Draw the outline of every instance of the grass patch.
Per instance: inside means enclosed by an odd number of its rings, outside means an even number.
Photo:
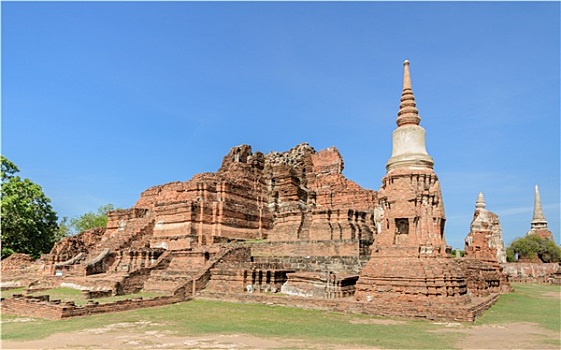
[[[196,301],[181,305],[181,311],[177,319],[171,318],[174,322],[166,328],[176,331],[181,334],[196,334],[237,333],[250,334],[261,337],[270,337],[293,338],[324,342],[333,344],[362,345],[396,348],[402,348],[414,343],[416,348],[435,348],[435,344],[443,348],[450,348],[454,343],[454,339],[448,335],[427,332],[436,328],[433,324],[421,321],[407,321],[394,324],[376,324],[378,318],[362,315],[355,315],[293,308],[278,306],[269,306],[257,304],[240,304],[211,301]],[[193,319],[197,322],[181,322],[181,319]]]
[[[429,332],[439,327],[428,322],[420,321],[404,321],[397,324],[375,324],[378,318],[361,315],[354,315],[257,304],[239,304],[223,302],[198,300],[161,307],[142,309],[125,312],[54,321],[38,319],[24,324],[15,322],[2,324],[2,340],[22,340],[41,339],[55,333],[76,331],[99,327],[103,325],[119,323],[134,323],[140,320],[150,321],[149,325],[144,325],[136,331],[164,330],[173,331],[175,336],[182,336],[212,334],[248,334],[260,337],[275,337],[307,340],[315,342],[344,345],[364,345],[391,348],[401,348],[410,347],[413,343],[417,349],[434,349],[436,343],[438,348],[452,348],[458,337],[450,334]],[[134,332],[136,327],[129,327],[126,332]]]
[[[24,289],[25,288],[21,287],[19,288],[4,290],[0,291],[0,297],[3,298],[8,298],[12,296],[14,294],[22,294]]]
[[[538,324],[546,329],[558,332],[561,328],[561,300],[559,296],[561,293],[561,286],[541,284],[513,284],[514,292],[501,296],[497,303],[495,304],[481,316],[476,319],[475,325],[508,323],[521,322],[529,322]]]
[[[66,287],[58,287],[60,288],[55,288],[43,291],[36,292],[29,295],[49,295],[50,300],[55,300],[59,299],[63,302],[70,301],[75,301],[77,305],[86,303],[86,300],[82,299],[82,295],[80,290],[70,288]]]
[[[226,334],[246,334],[264,338],[270,337],[289,339],[300,339],[310,344],[318,345],[325,344],[327,348],[362,346],[370,346],[382,348],[452,349],[461,344],[461,339],[466,335],[460,332],[441,332],[443,326],[427,321],[405,320],[398,321],[385,318],[258,304],[240,304],[216,301],[197,300],[171,305],[74,319],[53,321],[38,319],[27,323],[9,322],[2,324],[1,337],[5,340],[22,340],[41,339],[55,333],[78,331],[119,323],[131,325],[125,327],[127,333],[154,331],[172,331],[174,336],[188,336]],[[475,326],[489,324],[502,324],[516,322],[533,322],[549,330],[560,331],[560,299],[555,297],[560,290],[560,286],[540,285],[514,284],[515,292],[500,297],[499,301],[473,324]],[[557,339],[543,339],[546,344],[559,344]],[[472,326],[468,322],[465,326]]]

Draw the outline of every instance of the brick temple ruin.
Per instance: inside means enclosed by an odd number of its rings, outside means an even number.
[[[509,281],[527,283],[547,283],[561,285],[561,263],[543,263],[538,256],[534,259],[530,259],[521,255],[515,263],[508,263],[502,264],[503,269],[503,273],[507,276]],[[539,185],[535,185],[534,192],[534,206],[532,218],[530,224],[530,229],[527,233],[527,236],[534,235],[544,239],[554,241],[553,233],[548,228],[548,224],[543,212],[538,186]]]
[[[58,318],[157,305],[195,298],[214,298],[244,302],[259,302],[379,315],[449,320],[472,321],[510,288],[499,265],[503,258],[504,248],[496,215],[486,211],[483,199],[478,200],[467,257],[461,260],[452,257],[444,236],[445,214],[439,180],[433,168],[434,162],[425,147],[425,131],[421,126],[410,79],[409,62],[405,60],[402,96],[393,137],[393,150],[379,191],[365,189],[343,176],[344,160],[335,146],[318,152],[305,142],[285,152],[255,153],[249,145],[234,146],[224,158],[218,172],[197,174],[188,181],[170,183],[146,189],[132,209],[109,211],[107,227],[83,232],[58,242],[49,254],[34,262],[17,255],[2,262],[2,286],[20,286],[32,291],[64,286],[81,289],[86,296],[127,294],[143,291],[164,292],[167,296],[153,300],[118,302],[103,307],[94,303],[81,307],[68,303],[56,303],[20,296],[2,302],[2,310]],[[474,244],[487,250],[470,249]]]

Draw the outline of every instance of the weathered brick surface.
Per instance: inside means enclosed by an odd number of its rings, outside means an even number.
[[[280,291],[282,286],[287,280],[287,273],[293,272],[292,270],[275,268],[275,266],[271,266],[251,263],[241,264],[240,263],[228,266],[219,265],[211,270],[211,276],[208,284],[206,290],[213,292],[240,293],[248,292],[249,293],[271,292],[275,293]]]
[[[464,272],[457,262],[450,258],[444,235],[444,209],[438,179],[433,170],[429,168],[414,169],[403,167],[390,170],[384,178],[382,187],[379,193],[380,202],[384,211],[381,231],[375,238],[370,259],[360,274],[356,289],[357,300],[377,305],[386,304],[400,308],[404,305],[438,305],[452,307],[466,306],[472,303],[467,293],[467,284]]]
[[[34,260],[30,255],[26,254],[18,253],[14,253],[0,262],[1,270],[3,272],[13,270],[24,270],[29,268],[33,264]]]
[[[370,242],[346,240],[336,240],[332,241],[296,241],[274,242],[267,242],[251,245],[251,252],[254,262],[284,264],[295,270],[306,271],[331,271],[337,273],[344,272],[357,274],[369,258],[369,250]]]
[[[468,289],[473,296],[486,296],[494,294],[502,294],[510,292],[512,290],[506,276],[498,262],[481,260],[474,258],[462,258],[460,259],[455,259],[459,264],[463,270],[466,276],[466,280]]]
[[[76,306],[73,302],[67,303],[62,303],[48,300],[48,296],[16,296],[11,298],[3,299],[0,304],[2,313],[35,317],[55,320],[64,318],[84,316],[112,312],[126,311],[141,308],[161,306],[189,299],[179,299],[173,296],[167,296],[148,299],[128,299],[106,303],[91,303],[81,306]]]
[[[534,234],[544,239],[548,239],[554,241],[554,237],[552,232],[547,228],[532,228],[527,234],[529,235]]]
[[[248,293],[239,294],[214,292],[206,292],[196,298],[248,303],[258,303],[271,305],[297,307],[340,312],[384,316],[411,318],[424,318],[432,320],[453,321],[471,322],[497,301],[498,295],[494,295],[486,297],[473,298],[471,305],[459,305],[452,307],[445,305],[426,303],[409,303],[398,305],[390,303],[365,303],[353,300],[353,298],[333,299],[324,299],[293,296],[288,298],[284,296],[278,296],[274,294]]]
[[[56,243],[49,254],[48,253],[47,258],[52,264],[59,263],[63,263],[66,261],[70,260],[81,253],[86,254],[98,244],[102,238],[106,230],[105,228],[95,228],[79,233],[74,236],[70,236]]]
[[[465,258],[471,258],[498,263],[506,263],[506,252],[502,236],[502,231],[498,217],[495,213],[488,211],[482,193],[479,193],[473,218],[470,227],[470,231],[465,240]]]
[[[507,263],[501,264],[504,274],[508,275],[508,280],[511,282],[538,283],[551,283],[553,279],[557,279],[555,275],[561,271],[561,267],[559,263],[532,263],[517,262],[513,263]]]
[[[281,291],[285,294],[296,296],[318,298],[322,299],[324,298],[331,299],[348,297],[354,295],[355,291],[355,285],[359,275],[350,275],[343,273],[336,274],[332,272],[295,272],[287,274],[287,282],[282,286]]]

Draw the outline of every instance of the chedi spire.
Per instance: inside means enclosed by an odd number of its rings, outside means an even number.
[[[418,110],[416,106],[415,98],[413,93],[410,74],[409,66],[410,64],[408,60],[404,60],[404,65],[403,88],[400,104],[400,108],[396,122],[398,126],[409,124],[414,124],[419,125],[421,119],[418,114]]]
[[[530,231],[526,235],[537,235],[543,238],[553,240],[553,234],[548,228],[547,222],[543,213],[541,201],[539,192],[538,185],[535,185],[534,208]]]
[[[482,192],[481,191],[478,195],[476,202],[476,206],[475,204],[476,209],[485,209],[486,207],[486,205],[484,197]]]
[[[396,122],[398,126],[394,131],[392,135],[392,155],[386,164],[386,168],[388,172],[395,168],[402,167],[408,167],[413,169],[424,168],[432,168],[434,164],[433,160],[426,150],[425,141],[425,131],[419,124],[421,119],[419,116],[418,111],[413,93],[409,67],[410,63],[406,60],[404,63],[403,88],[398,115]]]
[[[535,185],[534,208],[533,215],[531,223],[531,227],[532,229],[536,229],[538,228],[543,229],[543,228],[547,229],[547,222],[544,216],[542,208],[538,185]]]

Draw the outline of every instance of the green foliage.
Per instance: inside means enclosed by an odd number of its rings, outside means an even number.
[[[60,220],[59,224],[59,228],[58,235],[61,239],[65,237],[69,236],[73,234],[72,229],[70,225],[68,217],[64,217]]]
[[[509,247],[506,250],[506,256],[507,262],[515,262],[515,253],[513,248]]]
[[[452,249],[451,251],[451,255],[452,257],[456,257],[456,251],[457,251],[456,249]],[[465,253],[465,251],[463,250],[459,250],[458,248],[459,254],[460,252],[460,257],[464,257]]]
[[[19,172],[19,168],[13,163],[6,158],[6,157],[2,155],[0,156],[1,164],[1,178],[2,182],[12,177],[15,173]]]
[[[29,254],[36,259],[43,253],[48,253],[58,238],[57,216],[50,204],[50,200],[43,192],[42,188],[28,179],[23,179],[18,176],[14,175],[19,169],[2,155],[1,213],[2,219],[1,241],[2,245],[2,259],[16,252]]]
[[[19,287],[17,288],[1,290],[0,291],[0,297],[2,298],[6,298],[10,297],[14,294],[22,294],[24,289],[23,287]]]
[[[518,253],[519,255],[532,260],[537,258],[546,263],[561,262],[561,247],[557,246],[554,241],[540,237],[532,234],[515,240],[507,249],[507,261],[512,262],[515,258],[515,254]]]
[[[96,213],[92,212],[88,212],[78,217],[68,219],[67,216],[63,218],[60,223],[60,233],[66,235],[83,232],[90,229],[102,227],[106,227],[107,223],[107,212],[115,209],[112,204],[108,204],[98,208]]]

